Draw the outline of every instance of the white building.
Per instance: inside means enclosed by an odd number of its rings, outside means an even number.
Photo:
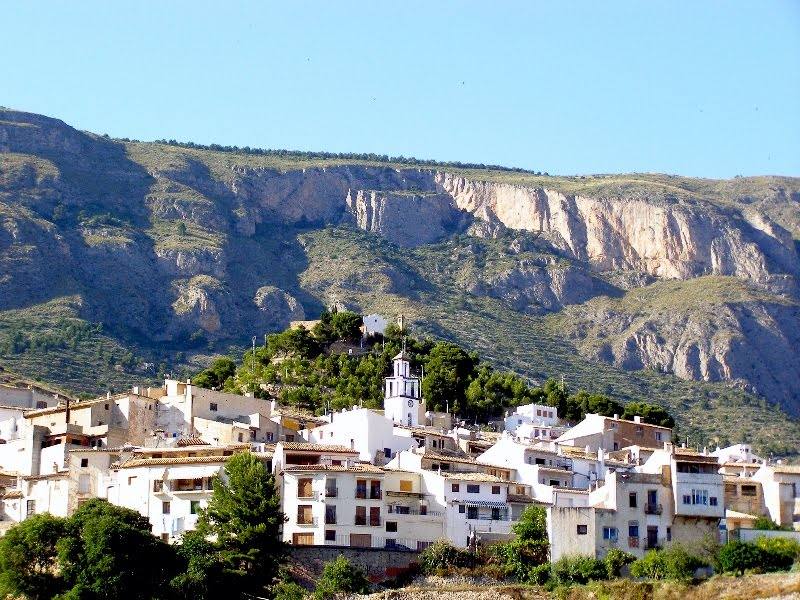
[[[365,337],[372,336],[378,334],[383,335],[388,325],[388,320],[381,315],[373,313],[363,316],[363,329]]]
[[[557,408],[533,403],[516,407],[513,412],[507,415],[504,420],[504,430],[515,435],[518,428],[524,425],[533,425],[535,429],[545,428],[549,431],[554,426],[558,424]]]
[[[393,358],[393,375],[385,379],[385,389],[384,412],[386,418],[400,424],[411,426],[418,426],[425,423],[425,413],[420,393],[420,382],[419,378],[411,376],[409,358],[403,350]]]
[[[416,440],[409,435],[395,434],[395,423],[378,411],[361,407],[329,414],[329,423],[301,432],[302,437],[310,443],[343,446],[357,451],[360,460],[376,464],[384,464],[398,452],[418,446]]]
[[[782,526],[789,526],[796,530],[800,530],[800,465],[762,465],[752,477],[753,481],[760,482],[763,492],[764,503],[771,519]]]

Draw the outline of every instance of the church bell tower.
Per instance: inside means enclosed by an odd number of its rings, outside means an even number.
[[[384,411],[385,416],[396,423],[409,426],[418,426],[420,409],[420,378],[410,376],[410,362],[405,349],[393,358],[393,375],[385,379],[385,388]]]

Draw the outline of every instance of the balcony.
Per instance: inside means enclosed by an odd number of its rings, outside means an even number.
[[[651,504],[649,503],[645,505],[645,514],[654,515],[661,515],[663,511],[663,508],[661,504]]]
[[[359,526],[381,526],[383,520],[379,517],[364,517],[356,516],[354,521],[354,525]]]
[[[325,492],[325,496],[329,498],[334,498],[338,497],[338,488],[334,487],[330,488],[326,487]]]
[[[316,517],[310,517],[312,518],[305,517],[307,518],[298,518],[297,523],[298,526],[313,527],[317,525],[318,521]]]
[[[444,513],[440,512],[427,510],[418,510],[401,507],[394,507],[390,505],[388,508],[388,513],[398,516],[417,516],[442,517]]]
[[[298,490],[297,499],[310,500],[319,500],[319,493],[315,491],[303,490]]]

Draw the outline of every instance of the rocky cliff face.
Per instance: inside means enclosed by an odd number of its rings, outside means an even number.
[[[436,183],[454,199],[458,207],[488,222],[499,222],[507,228],[541,232],[557,247],[575,259],[587,260],[598,270],[637,270],[655,277],[685,279],[708,274],[731,275],[765,283],[786,274],[796,276],[800,271],[800,261],[792,235],[765,215],[754,212],[724,211],[716,206],[678,200],[656,203],[640,200],[569,195],[545,188],[476,181],[460,176],[441,172],[436,174]]]
[[[481,175],[428,168],[294,161],[139,143],[122,143],[77,131],[56,119],[0,109],[0,311],[33,305],[66,294],[80,294],[85,318],[153,342],[174,344],[191,336],[213,340],[248,338],[253,329],[277,329],[298,318],[313,316],[327,298],[303,286],[301,275],[315,268],[299,234],[325,227],[352,227],[383,237],[402,247],[424,249],[461,235],[513,241],[500,257],[487,257],[468,245],[464,255],[450,255],[447,268],[463,272],[454,283],[465,294],[496,299],[519,312],[535,316],[567,309],[569,338],[586,356],[630,369],[652,368],[690,379],[741,381],[776,400],[800,405],[795,365],[790,359],[800,340],[797,307],[800,266],[797,237],[800,211],[800,181],[787,178],[721,183],[642,176],[624,178],[610,187],[605,179]],[[634,319],[617,304],[595,303],[657,280],[689,281],[708,275],[730,276],[758,287],[766,296],[704,314],[678,306]],[[362,262],[341,288],[374,290],[410,299],[432,285],[426,273],[385,260],[378,266],[366,245]],[[534,250],[514,238],[516,231],[536,239]],[[700,188],[714,191],[714,202],[696,191]],[[586,342],[592,337],[608,339],[600,344]],[[646,187],[632,189],[634,179]]]

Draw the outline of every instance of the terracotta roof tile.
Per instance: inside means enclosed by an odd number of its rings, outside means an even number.
[[[376,466],[368,464],[357,464],[353,465],[298,465],[288,466],[282,470],[290,473],[297,472],[349,472],[360,473],[383,474],[384,470]]]
[[[329,453],[335,453],[358,454],[358,451],[339,445],[332,445],[318,444],[306,442],[278,442],[283,445],[284,450],[297,451],[307,451]]]

